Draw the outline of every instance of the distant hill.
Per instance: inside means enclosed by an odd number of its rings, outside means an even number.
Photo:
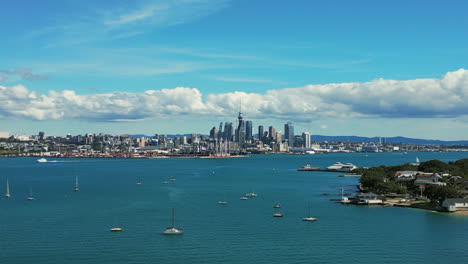
[[[399,136],[397,137],[385,137],[385,141],[388,143],[400,143],[409,144],[430,145],[468,145],[468,140],[453,141],[433,140],[422,139],[408,138]],[[312,141],[317,142],[322,142],[326,141],[331,142],[374,142],[379,143],[379,137],[371,137],[349,136],[332,136],[316,135],[312,135]]]

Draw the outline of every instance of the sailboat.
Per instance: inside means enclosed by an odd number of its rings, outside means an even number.
[[[138,176],[136,184],[139,185],[141,185],[142,184],[140,176],[139,178]]]
[[[6,198],[10,198],[11,196],[9,188],[9,183],[7,178],[6,185],[6,192],[5,196]]]
[[[33,197],[32,188],[30,188],[29,197],[28,195],[27,200],[31,201],[36,199]]]
[[[175,226],[175,211],[173,207],[172,209],[172,225],[171,227],[167,227],[162,233],[162,234],[167,235],[179,235],[184,233],[183,229],[177,228]]]
[[[76,176],[75,185],[73,188],[74,193],[75,192],[79,191],[79,189],[78,176]]]
[[[419,166],[420,165],[420,161],[418,157],[416,157],[416,162],[414,163],[410,163],[415,166]]]
[[[221,205],[227,205],[228,203],[226,200],[226,195],[224,195],[224,200],[222,200],[218,201],[218,204]]]
[[[310,202],[308,205],[308,216],[301,219],[304,221],[316,221],[317,219],[318,218],[311,217],[310,210]]]

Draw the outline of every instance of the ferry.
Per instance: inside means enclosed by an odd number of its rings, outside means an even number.
[[[306,164],[306,165],[302,167],[297,169],[299,171],[316,171],[320,170],[320,167],[313,167],[309,164]]]
[[[347,172],[352,171],[358,167],[351,163],[342,164],[341,162],[338,162],[334,164],[328,167],[327,166],[327,170],[332,171]]]

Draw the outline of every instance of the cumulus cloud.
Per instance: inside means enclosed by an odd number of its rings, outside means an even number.
[[[12,71],[6,70],[0,70],[0,81],[4,81],[6,80],[10,77],[14,77],[15,79],[17,77],[22,80],[32,81],[39,80],[45,80],[49,79],[48,77],[43,75],[33,74],[31,70],[29,69],[23,68],[19,68],[17,69]]]
[[[121,122],[155,118],[191,118],[198,116],[221,118],[232,118],[242,101],[242,110],[248,118],[257,119],[267,118],[284,119],[302,122],[309,122],[315,119],[368,117],[399,118],[454,117],[467,118],[468,112],[468,71],[461,69],[446,74],[440,79],[389,80],[381,79],[360,83],[337,83],[318,85],[308,85],[301,87],[270,90],[262,94],[256,93],[236,92],[204,95],[196,88],[179,87],[171,89],[151,90],[141,93],[118,92],[102,94],[80,95],[71,90],[53,91],[43,94],[32,91],[21,85],[8,87],[0,86],[0,117],[5,118],[18,118],[38,120],[71,119],[80,119]]]

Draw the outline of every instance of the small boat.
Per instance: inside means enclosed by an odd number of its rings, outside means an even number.
[[[258,195],[258,194],[252,191],[252,192],[245,194],[245,197],[257,197]]]
[[[43,158],[41,158],[37,160],[37,162],[42,163],[48,162],[47,161],[47,159]]]
[[[242,200],[247,200],[249,198],[245,196],[243,196],[239,198]]]
[[[302,221],[316,221],[317,219],[318,218],[311,217],[310,210],[310,202],[308,205],[308,216],[303,218],[302,217]]]
[[[172,177],[170,180],[172,181],[176,181],[176,178]]]
[[[285,216],[281,213],[275,213],[274,212],[273,217],[282,217]]]
[[[218,204],[221,205],[226,205],[229,203],[226,201],[218,201]]]
[[[140,177],[138,177],[136,184],[137,185],[142,185],[142,182]]]
[[[32,189],[30,187],[30,192],[28,198],[27,196],[27,200],[31,201],[36,199],[34,198],[32,193]]]
[[[272,207],[275,208],[281,208],[281,205],[280,204],[276,204]]]
[[[115,228],[111,228],[110,231],[113,232],[121,232],[124,230],[122,228],[116,227]]]
[[[172,208],[172,225],[171,227],[167,227],[162,233],[162,234],[167,235],[179,235],[184,233],[183,229],[177,228],[175,226],[175,215],[174,208]]]
[[[306,164],[306,165],[302,167],[297,169],[299,171],[316,171],[320,170],[320,167],[313,167],[309,164]]]
[[[163,181],[162,184],[168,184],[168,182],[167,181]]]
[[[79,191],[79,189],[78,176],[76,176],[75,182],[75,186],[73,188],[74,193],[75,192]]]
[[[7,178],[6,185],[6,192],[5,196],[6,198],[10,198],[11,196],[10,192],[8,179]]]

